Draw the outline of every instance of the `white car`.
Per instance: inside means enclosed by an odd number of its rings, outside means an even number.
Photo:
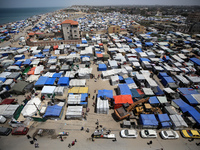
[[[141,130],[141,132],[140,133],[142,138],[157,138],[157,132],[154,130],[148,129],[144,129],[146,130]]]
[[[138,135],[136,130],[134,129],[123,129],[125,130],[121,130],[120,135],[121,133],[121,137],[126,138],[136,138]]]
[[[168,131],[161,131],[160,134],[163,139],[178,139],[179,137],[178,133],[176,131],[170,130],[166,130]]]

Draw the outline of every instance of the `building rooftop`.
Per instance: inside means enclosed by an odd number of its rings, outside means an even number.
[[[64,21],[60,24],[65,24],[78,25],[78,22],[76,21],[70,20],[66,20]]]

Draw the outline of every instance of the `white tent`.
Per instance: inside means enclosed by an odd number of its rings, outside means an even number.
[[[40,98],[36,97],[34,98],[29,101],[28,102],[25,106],[21,112],[21,114],[25,117],[30,117],[34,115],[37,111],[36,105],[39,109],[39,107],[41,103],[41,102]]]
[[[89,79],[90,77],[91,72],[92,74],[92,68],[80,68],[77,72],[80,78],[82,78]]]
[[[38,66],[35,68],[35,70],[34,74],[36,75],[42,73],[40,72],[44,70],[44,66],[42,65]]]
[[[44,86],[42,89],[41,94],[43,95],[54,94],[54,93],[56,86]]]
[[[75,94],[71,95],[71,93],[68,97],[68,99],[67,104],[69,105],[72,104],[70,105],[74,104],[72,105],[76,104],[80,104],[81,100],[81,94]]]
[[[82,119],[83,106],[68,106],[65,118],[68,119]]]
[[[116,85],[119,84],[119,76],[118,75],[115,75],[110,77],[111,79],[111,83],[112,85]]]
[[[30,75],[26,80],[26,81],[31,82],[37,81],[39,79],[40,75]]]
[[[98,114],[108,114],[109,112],[109,105],[108,100],[102,100],[99,98],[98,97],[97,102],[96,110]]]
[[[73,87],[74,86],[80,87],[81,86],[85,86],[86,84],[86,79],[74,79],[70,80],[69,86]]]

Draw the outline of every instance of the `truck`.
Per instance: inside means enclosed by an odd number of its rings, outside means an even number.
[[[114,110],[114,113],[116,117],[118,120],[122,120],[129,117],[131,114],[131,112],[135,107],[136,106],[139,104],[147,102],[149,99],[149,97],[145,99],[144,98],[133,103],[128,107],[127,108],[123,107],[123,106]]]

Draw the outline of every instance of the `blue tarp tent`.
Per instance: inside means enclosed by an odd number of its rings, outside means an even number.
[[[120,95],[131,95],[132,97],[132,94],[127,84],[119,84],[118,86],[120,90]]]
[[[49,52],[49,49],[43,49],[43,52]]]
[[[200,59],[194,57],[189,59],[197,65],[200,66]]]
[[[158,85],[157,87],[157,92],[154,91],[155,95],[158,95],[156,96],[161,95],[166,95],[164,93]]]
[[[82,40],[82,44],[87,44],[87,40]]]
[[[140,61],[146,61],[151,62],[148,58],[140,58]]]
[[[118,76],[120,81],[123,81],[125,79],[121,76]]]
[[[98,66],[98,70],[101,71],[106,71],[107,69],[107,68],[106,64],[99,64]]]
[[[199,126],[200,124],[200,113],[195,109],[189,111],[188,112],[191,116],[197,123]]]
[[[81,59],[85,57],[91,58],[89,57],[91,56],[83,55],[79,57],[81,58]]]
[[[195,109],[194,108],[186,103],[181,99],[176,99],[172,101],[179,106],[183,113],[184,113],[188,111]]]
[[[158,117],[159,121],[161,124],[163,128],[167,128],[172,126],[172,124],[168,115],[166,114],[158,114]]]
[[[127,42],[131,43],[132,41],[133,40],[129,38],[125,39],[127,40]]]
[[[23,65],[30,65],[32,61],[31,59],[26,59],[23,63]]]
[[[197,101],[196,100],[192,95],[184,95],[183,97],[185,98],[182,98],[188,102],[188,103],[192,105],[196,105],[200,103]]]
[[[164,72],[160,72],[158,75],[158,78],[161,79],[164,77],[169,77],[169,75],[168,74]]]
[[[171,78],[173,77],[163,77],[161,81],[161,83],[165,86],[169,83],[175,83],[175,81]]]
[[[88,96],[88,94],[87,93],[83,93],[82,95],[81,93],[81,101],[85,101]]]
[[[42,116],[45,117],[59,117],[61,113],[62,109],[62,106],[55,105],[53,106],[48,106],[44,115]]]
[[[45,85],[54,85],[54,83],[56,79],[57,78],[48,78],[46,82],[45,81]]]
[[[135,48],[135,49],[138,53],[143,52],[141,48]]]
[[[16,62],[12,65],[16,65],[20,67],[22,65],[22,61],[18,61]]]
[[[0,77],[0,81],[5,82],[6,80],[6,78]]]
[[[14,58],[16,61],[22,59],[26,58],[25,57],[25,55],[17,55],[19,56],[15,56]]]
[[[44,58],[46,56],[42,54],[37,54],[39,55],[34,55],[34,57],[40,58]]]
[[[52,56],[48,59],[56,59],[58,57],[56,56]]]
[[[178,88],[178,91],[183,95],[197,94],[199,94],[195,89],[191,88]]]
[[[134,98],[138,98],[141,97],[141,96],[136,89],[130,89],[130,90],[132,94],[133,99]]]
[[[140,114],[140,120],[142,125],[145,126],[149,126],[147,127],[151,126],[155,128],[157,128],[158,124],[158,120],[157,122],[156,118],[154,114]]]
[[[60,78],[62,74],[63,73],[54,73],[52,77],[55,78]]]
[[[105,90],[98,90],[98,94],[97,97],[102,97],[100,96],[104,97],[105,96],[106,97],[113,98],[113,91],[112,90],[108,90],[104,89]]]
[[[131,78],[126,78],[125,80],[126,84],[130,84],[135,83],[133,79]]]
[[[145,46],[152,46],[155,45],[151,42],[145,42]]]
[[[149,103],[152,104],[159,104],[159,102],[156,96],[151,97],[149,99]]]
[[[69,77],[60,77],[58,82],[57,85],[64,86],[68,86],[69,84]]]
[[[48,78],[49,77],[44,76],[40,76],[40,77],[35,84],[36,88],[38,86],[44,86],[44,85],[46,82]]]

